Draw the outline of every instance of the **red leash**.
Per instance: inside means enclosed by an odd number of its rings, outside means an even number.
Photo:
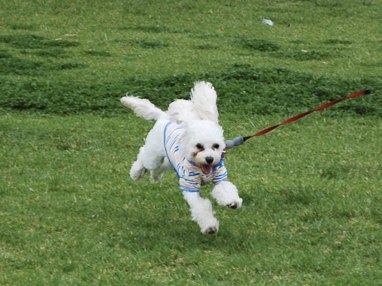
[[[226,140],[227,149],[237,146],[254,137],[260,136],[264,135],[281,126],[289,124],[294,122],[316,111],[320,111],[329,108],[338,103],[345,100],[363,96],[370,93],[370,89],[365,89],[356,92],[352,94],[342,97],[321,105],[315,108],[289,118],[282,122],[276,125],[266,128],[255,133],[251,135],[243,137],[241,136],[237,137],[232,140]]]

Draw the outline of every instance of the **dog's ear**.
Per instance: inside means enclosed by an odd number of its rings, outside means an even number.
[[[211,83],[202,81],[200,82],[196,82],[191,92],[191,99],[193,106],[195,110],[198,114],[201,119],[212,121],[218,124],[218,115],[219,117],[216,101],[217,103],[217,95],[215,90]]]

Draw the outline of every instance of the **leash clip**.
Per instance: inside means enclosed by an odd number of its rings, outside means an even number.
[[[238,136],[231,140],[226,140],[225,142],[226,146],[226,150],[227,150],[240,145],[244,143],[244,138],[242,136]]]

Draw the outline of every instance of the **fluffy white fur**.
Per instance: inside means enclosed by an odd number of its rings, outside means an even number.
[[[131,96],[126,96],[121,99],[122,104],[130,108],[138,115],[148,120],[156,120],[155,124],[148,134],[144,146],[141,147],[136,160],[131,167],[130,175],[133,180],[138,180],[148,171],[151,175],[152,179],[156,181],[160,179],[164,173],[171,165],[167,158],[163,143],[163,136],[165,127],[169,120],[176,122],[182,127],[180,142],[182,151],[186,157],[196,163],[196,165],[205,171],[210,171],[215,164],[219,163],[225,147],[222,127],[218,124],[217,95],[211,83],[205,82],[196,82],[191,92],[191,100],[177,100],[170,104],[166,113],[147,100]],[[184,191],[183,195],[190,207],[192,219],[197,222],[203,234],[217,233],[220,224],[214,215],[211,202],[207,199],[200,197],[199,192],[188,192]],[[227,206],[233,208],[239,208],[242,204],[242,200],[239,196],[237,188],[227,179],[216,184],[213,188],[212,195],[219,205]]]
[[[200,119],[207,120],[218,123],[218,112],[216,103],[217,99],[217,95],[211,83],[205,82],[196,82],[191,92],[191,100],[177,100],[170,104],[167,113],[171,119],[175,120],[179,122],[189,122]]]

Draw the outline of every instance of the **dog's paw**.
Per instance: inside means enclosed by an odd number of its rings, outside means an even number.
[[[139,161],[135,161],[132,166],[130,170],[130,177],[134,180],[139,180],[146,172],[147,171]]]
[[[218,232],[218,228],[215,226],[211,227],[210,227],[206,229],[203,233],[204,234],[214,234]]]
[[[230,202],[226,204],[226,206],[232,209],[234,209],[241,208],[242,206],[243,199],[242,199],[239,197],[238,197],[234,199]]]
[[[237,189],[231,182],[227,181],[223,181],[215,186],[212,192],[212,196],[214,197],[219,205],[226,206],[233,209],[240,208],[242,205],[243,200],[239,197]]]
[[[205,217],[200,221],[198,221],[201,231],[202,234],[214,234],[218,232],[219,228],[219,221],[211,214],[212,215],[207,218],[207,216]]]
[[[228,207],[232,209],[235,209],[239,207],[239,204],[236,202],[232,202],[234,203],[230,203],[226,205]]]
[[[201,233],[204,234],[214,234],[218,232],[219,228],[219,222],[214,218],[212,218],[210,223],[203,226],[201,226]]]

